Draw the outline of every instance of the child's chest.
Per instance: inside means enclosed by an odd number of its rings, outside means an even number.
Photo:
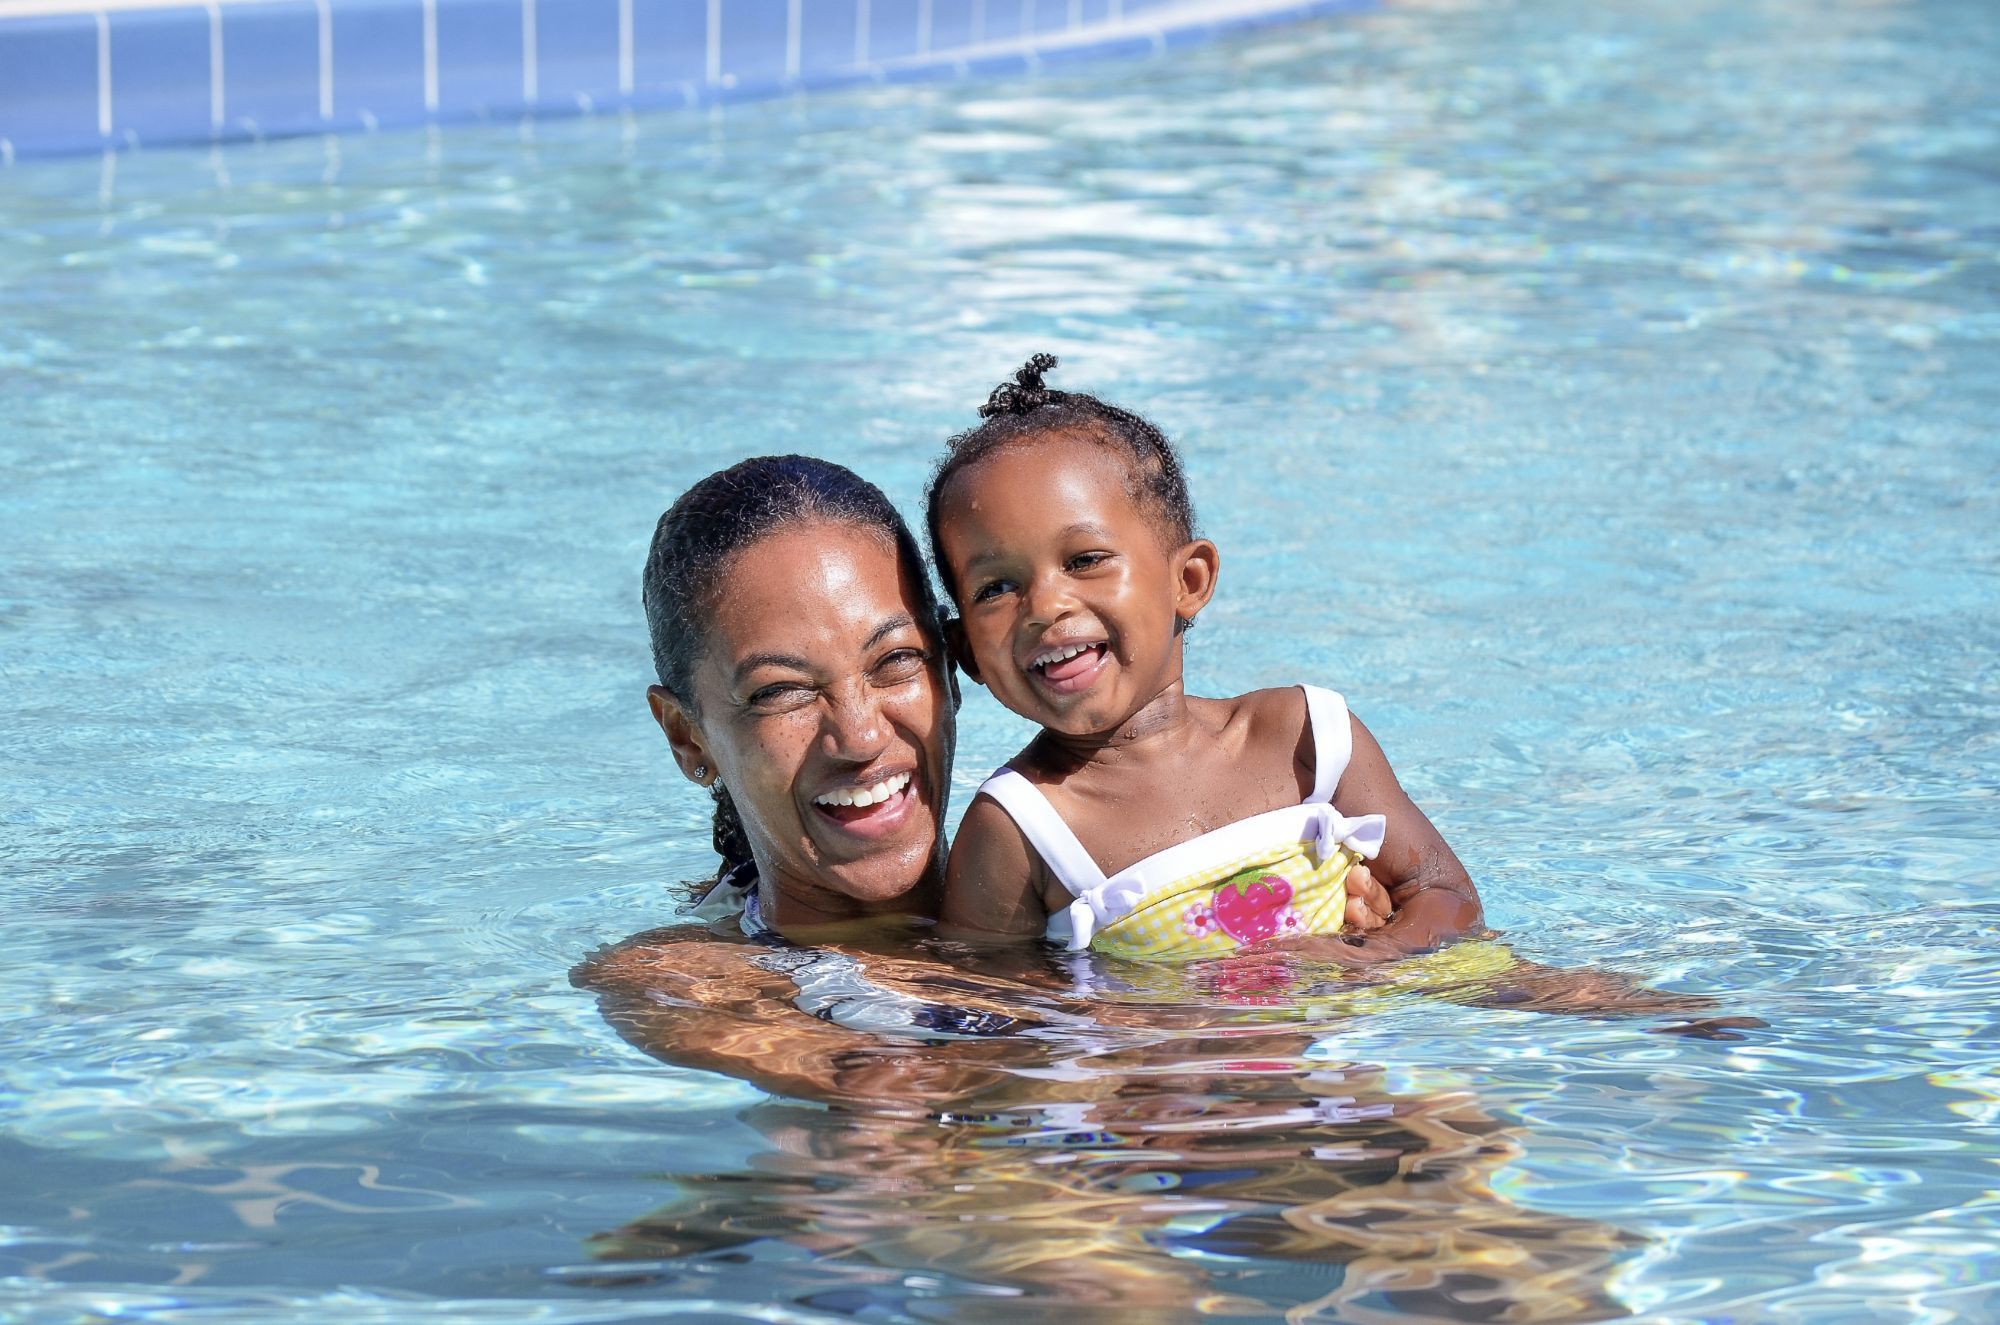
[[[1298,804],[1310,788],[1302,788],[1289,766],[1257,768],[1252,761],[1202,760],[1180,769],[1161,769],[1142,779],[1125,779],[1120,785],[1106,786],[1077,779],[1063,789],[1065,803],[1056,806],[1088,852],[1108,877],[1160,852],[1255,815]]]

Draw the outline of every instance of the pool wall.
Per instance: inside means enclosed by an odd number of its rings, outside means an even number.
[[[71,0],[0,0],[0,163],[19,157],[372,129],[432,122],[573,114],[756,97],[855,83],[1027,73],[1046,62],[1089,56],[1146,53],[1234,28],[1370,6],[1372,0],[215,0],[199,5],[128,3],[94,7]]]

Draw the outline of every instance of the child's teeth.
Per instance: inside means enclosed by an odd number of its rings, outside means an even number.
[[[845,789],[823,794],[815,798],[815,803],[847,807],[864,807],[885,801],[908,785],[911,779],[911,774],[903,773],[868,787],[853,790]]]
[[[1093,645],[1078,645],[1065,647],[1042,657],[1034,664],[1038,667],[1044,668],[1069,659],[1096,647]]]

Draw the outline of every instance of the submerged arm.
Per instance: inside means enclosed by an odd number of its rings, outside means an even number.
[[[771,1093],[835,1104],[922,1115],[958,1099],[990,1089],[1007,1077],[997,1065],[1021,1052],[1005,1039],[934,1044],[894,1041],[820,1020],[796,1006],[797,988],[788,973],[767,969],[753,958],[764,950],[750,944],[728,942],[693,927],[648,934],[588,960],[572,972],[572,983],[597,993],[605,1019],[634,1047],[672,1064],[729,1075]]]

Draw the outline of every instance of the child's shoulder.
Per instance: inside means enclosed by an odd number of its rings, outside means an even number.
[[[1323,757],[1345,763],[1350,742],[1347,713],[1343,697],[1325,687],[1294,685],[1252,691],[1225,702],[1236,706],[1233,721],[1244,725],[1247,749],[1287,753],[1302,786],[1309,790],[1317,783],[1317,768]],[[1322,751],[1322,741],[1330,748]]]
[[[1221,702],[1233,706],[1232,721],[1248,724],[1251,739],[1260,743],[1273,740],[1298,741],[1310,725],[1310,715],[1305,690],[1298,685],[1255,690]]]

